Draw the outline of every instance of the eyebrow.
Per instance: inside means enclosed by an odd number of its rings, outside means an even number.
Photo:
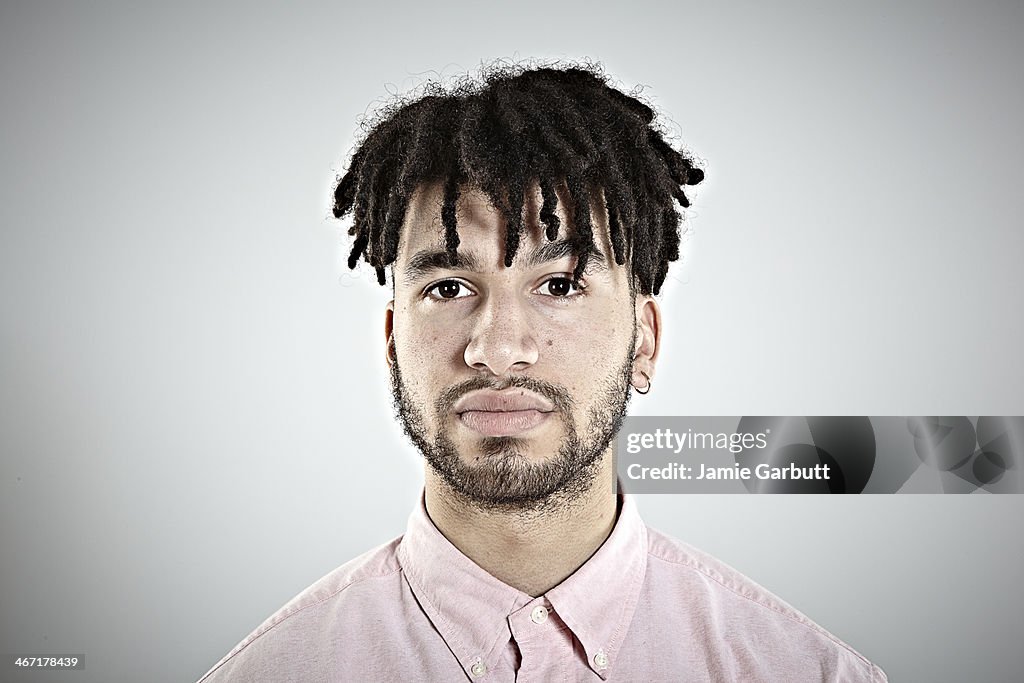
[[[446,250],[438,249],[419,251],[410,258],[403,271],[407,281],[414,281],[425,277],[437,271],[442,270],[456,269],[477,272],[481,270],[479,261],[472,252],[456,252],[454,260],[450,259],[449,254]]]
[[[552,242],[546,242],[540,247],[526,253],[524,263],[529,268],[535,267],[548,262],[558,260],[573,255],[573,244],[568,240],[563,239]],[[585,271],[590,272],[597,270],[607,270],[608,266],[607,258],[602,251],[592,244],[589,250],[589,257]]]
[[[411,257],[403,270],[404,278],[410,282],[418,280],[439,271],[456,269],[477,272],[482,270],[481,261],[473,252],[457,251],[454,261],[450,261],[448,252],[442,249],[427,249],[416,253]],[[564,239],[546,243],[535,249],[521,253],[525,267],[532,268],[573,255],[573,244],[568,240]],[[589,252],[590,256],[585,271],[590,273],[609,269],[606,255],[593,244]]]

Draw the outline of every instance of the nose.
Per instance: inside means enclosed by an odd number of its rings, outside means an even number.
[[[499,377],[511,372],[528,368],[538,361],[538,349],[528,317],[528,313],[512,293],[490,293],[478,310],[478,317],[474,322],[471,337],[465,349],[464,356],[467,365],[478,370],[486,370]]]

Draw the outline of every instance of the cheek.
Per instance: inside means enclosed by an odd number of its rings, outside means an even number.
[[[618,368],[627,354],[632,334],[632,326],[621,316],[614,316],[610,311],[602,315],[582,316],[570,322],[558,324],[546,324],[536,338],[540,354],[540,363],[549,371],[557,375],[560,382],[571,390],[590,394],[599,385],[603,385],[611,371]]]
[[[405,383],[411,388],[422,386],[428,387],[443,384],[440,369],[449,367],[452,361],[461,358],[462,354],[458,334],[450,326],[436,323],[427,318],[412,321],[409,316],[395,316],[395,332],[396,349]]]

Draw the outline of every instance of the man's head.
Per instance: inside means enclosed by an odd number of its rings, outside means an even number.
[[[654,298],[665,278],[669,261],[678,259],[679,219],[674,204],[690,205],[681,187],[704,177],[652,127],[652,109],[611,87],[594,68],[575,68],[493,72],[476,85],[465,83],[447,92],[433,86],[423,98],[387,110],[354,154],[349,169],[336,188],[335,216],[354,214],[351,268],[363,257],[376,269],[381,284],[390,265],[396,298],[388,306],[385,327],[396,407],[407,432],[451,491],[482,507],[535,508],[558,496],[572,496],[588,488],[625,412],[631,383],[643,389],[652,375],[660,336],[660,315]]]

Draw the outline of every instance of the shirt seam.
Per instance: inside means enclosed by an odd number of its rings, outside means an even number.
[[[727,584],[704,570],[701,566],[673,560],[659,555],[649,549],[648,553],[651,557],[676,566],[683,566],[713,581],[735,595],[763,608],[773,612],[820,635],[854,656],[866,665],[874,678],[874,666],[871,661],[826,630],[816,624],[801,620],[795,616],[768,604],[759,601],[740,592],[735,588]]]
[[[399,566],[385,574],[364,577],[350,581],[328,595],[313,602],[296,608],[262,630],[258,630],[252,634],[239,646],[200,679],[197,683],[202,683],[223,666],[258,640],[275,628],[299,613],[322,604],[332,599],[347,589],[362,582],[387,578],[402,571]],[[273,618],[276,614],[269,617]]]

